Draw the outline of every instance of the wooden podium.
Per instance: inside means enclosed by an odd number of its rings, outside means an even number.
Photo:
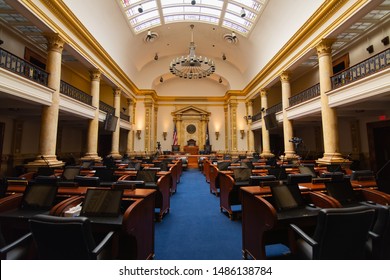
[[[199,147],[197,146],[184,146],[184,152],[192,155],[196,155],[199,154]]]

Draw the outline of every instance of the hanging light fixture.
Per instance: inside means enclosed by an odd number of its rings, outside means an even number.
[[[191,40],[189,48],[189,55],[185,56],[178,57],[172,60],[169,67],[171,73],[181,78],[196,79],[200,79],[209,76],[215,72],[215,66],[214,61],[205,57],[200,56],[196,56],[195,51],[195,44],[193,38],[193,31],[194,25],[190,25],[191,31]]]

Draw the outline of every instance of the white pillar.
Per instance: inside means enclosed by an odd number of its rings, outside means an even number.
[[[110,154],[113,158],[118,159],[122,157],[119,153],[119,147],[120,127],[120,104],[121,88],[116,88],[113,94],[114,96],[114,101],[115,115],[118,119],[115,130],[112,134],[112,149]]]
[[[261,98],[262,116],[262,150],[261,157],[266,158],[271,158],[275,155],[271,153],[270,148],[270,144],[269,133],[267,129],[265,124],[264,119],[265,114],[268,107],[267,96],[267,91],[263,89],[260,93]]]

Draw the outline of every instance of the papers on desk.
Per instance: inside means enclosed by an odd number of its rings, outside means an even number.
[[[64,212],[64,216],[67,217],[72,217],[79,216],[82,208],[81,204],[83,203],[81,203],[77,205],[73,207],[72,207],[68,210]]]

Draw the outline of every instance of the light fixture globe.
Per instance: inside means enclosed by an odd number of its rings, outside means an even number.
[[[190,25],[191,29],[191,41],[189,47],[189,53],[187,56],[183,56],[173,59],[169,66],[170,72],[178,77],[186,79],[199,79],[204,78],[209,76],[215,72],[215,65],[214,61],[205,57],[200,56],[196,56],[195,51],[196,47],[193,38],[193,31],[194,25]]]

